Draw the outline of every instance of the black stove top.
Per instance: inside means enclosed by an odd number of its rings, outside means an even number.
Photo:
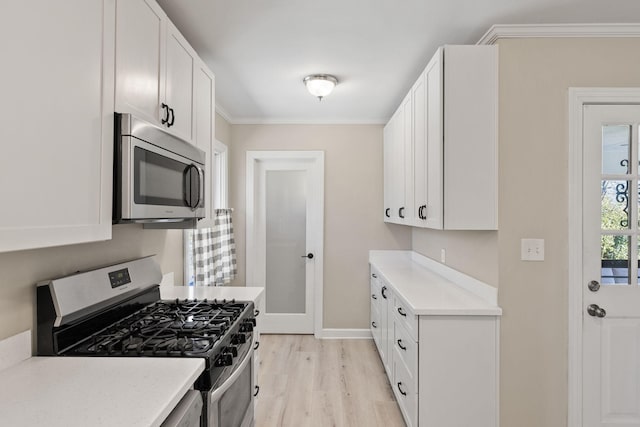
[[[161,300],[158,284],[162,277],[161,271],[153,256],[131,261],[40,283],[37,288],[37,320],[38,354],[49,356],[151,357],[197,357],[205,360],[205,370],[193,386],[202,391],[211,390],[231,375],[250,353],[253,345],[253,328],[256,323],[253,303],[230,300]]]
[[[154,356],[177,357],[211,357],[216,355],[216,345],[248,307],[247,302],[208,300],[191,300],[159,301],[149,305],[123,319],[92,335],[68,350],[64,354],[103,356]]]

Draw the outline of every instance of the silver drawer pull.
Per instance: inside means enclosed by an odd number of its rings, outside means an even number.
[[[397,385],[397,387],[400,393],[404,396],[408,395],[407,394],[407,393],[403,391],[401,387],[402,383],[400,382],[398,382]]]
[[[398,346],[403,350],[406,351],[407,349],[408,348],[402,345],[402,342],[399,338],[397,341]]]
[[[402,311],[402,307],[398,307],[397,310],[399,314],[405,317],[407,316],[406,311],[405,313],[403,309]]]

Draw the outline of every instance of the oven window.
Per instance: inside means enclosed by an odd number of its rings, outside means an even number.
[[[219,402],[219,415],[220,417],[218,425],[226,427],[240,427],[247,411],[252,402],[252,361],[249,361],[242,373],[228,390],[224,393]]]
[[[134,172],[135,176],[134,189],[134,200],[136,204],[171,206],[187,206],[185,194],[187,170],[189,165],[143,149],[139,147],[134,147]]]

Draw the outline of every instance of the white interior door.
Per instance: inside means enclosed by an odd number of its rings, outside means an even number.
[[[323,153],[319,152],[247,152],[247,286],[265,286],[265,301],[261,332],[274,333],[318,334],[321,329],[321,304],[323,240]]]
[[[640,105],[584,105],[583,128],[584,149],[583,170],[583,352],[582,392],[583,426],[640,426],[640,287],[638,282],[639,226],[638,206],[639,166],[638,126],[640,122]]]

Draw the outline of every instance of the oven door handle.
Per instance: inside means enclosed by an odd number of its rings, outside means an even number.
[[[209,398],[209,403],[213,403],[220,399],[225,392],[229,389],[243,372],[247,365],[252,359],[254,352],[253,347],[257,341],[257,337],[258,336],[254,335],[250,348],[242,362],[238,366],[232,374],[225,382],[210,393]]]

